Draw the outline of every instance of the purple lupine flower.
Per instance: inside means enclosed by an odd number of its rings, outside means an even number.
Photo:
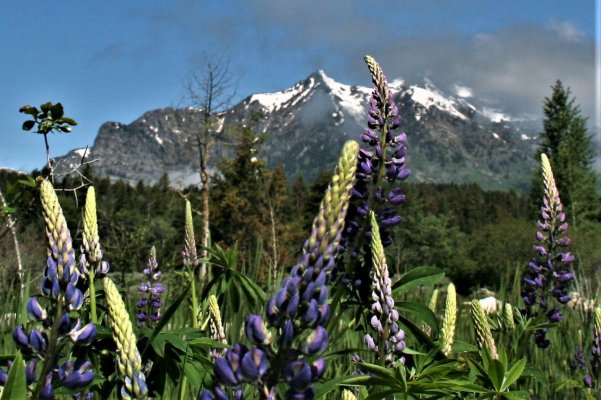
[[[136,323],[138,327],[146,326],[151,327],[160,320],[160,310],[163,304],[160,298],[164,290],[163,285],[157,281],[161,278],[161,272],[158,268],[158,264],[156,258],[156,248],[153,246],[150,251],[149,260],[147,266],[144,270],[144,274],[149,281],[141,283],[138,287],[138,291],[141,295],[140,299],[136,306],[139,310],[136,314]]]
[[[40,305],[39,301],[38,296],[32,296],[29,300],[27,304],[27,312],[30,319],[35,321],[42,322],[47,319],[47,313],[45,309]]]
[[[91,383],[94,378],[94,374],[92,371],[92,363],[88,360],[84,360],[70,361],[72,360],[66,362],[58,368],[58,376],[62,384],[69,389],[75,389],[82,388]]]
[[[369,105],[367,120],[368,129],[361,135],[361,140],[368,145],[370,149],[361,149],[358,155],[358,164],[355,185],[352,191],[353,196],[347,216],[346,229],[342,236],[341,252],[348,248],[349,259],[339,258],[339,272],[347,271],[343,276],[343,282],[352,282],[359,290],[360,296],[365,305],[369,300],[369,265],[365,265],[365,260],[370,259],[368,242],[370,237],[368,215],[370,211],[375,211],[380,224],[382,245],[386,248],[393,243],[392,228],[403,221],[397,212],[397,207],[405,201],[403,190],[396,185],[410,176],[410,170],[405,167],[406,141],[406,134],[396,132],[401,123],[401,118],[385,76],[379,64],[371,56],[366,56],[365,60],[369,68],[374,86]]]
[[[214,365],[214,372],[219,384],[232,387],[241,395],[240,387],[242,383],[251,382],[257,386],[262,398],[275,400],[279,382],[287,382],[288,388],[285,397],[292,399],[312,399],[314,395],[311,385],[321,378],[325,372],[326,362],[321,356],[330,341],[324,325],[328,322],[330,314],[327,285],[331,280],[355,175],[358,146],[356,142],[346,142],[334,176],[321,204],[319,214],[314,220],[311,233],[303,247],[303,254],[288,276],[283,280],[279,289],[268,301],[266,307],[266,321],[259,315],[250,315],[246,321],[245,332],[247,337],[256,347],[249,349],[239,343],[227,350],[225,356],[217,358]],[[216,387],[214,392],[204,391],[201,395],[202,399],[218,398]]]
[[[82,319],[70,316],[70,312],[80,310],[84,302],[84,293],[87,288],[75,261],[75,254],[70,233],[53,187],[47,180],[40,180],[40,192],[48,242],[48,251],[40,287],[42,294],[30,297],[26,307],[29,318],[34,324],[28,333],[22,325],[18,325],[13,332],[13,340],[26,359],[25,373],[28,384],[35,384],[31,397],[43,399],[53,398],[53,377],[58,368],[57,362],[64,359],[65,354],[56,353],[58,349],[73,351],[63,345],[59,346],[49,342],[49,337],[56,341],[70,339],[74,346],[84,346],[89,344],[96,338],[96,327],[91,323],[82,328]],[[92,380],[94,375],[93,371],[86,371],[86,379]],[[54,328],[58,334],[50,334]],[[63,381],[59,385],[68,386]]]
[[[593,339],[591,349],[591,365],[593,374],[598,377],[601,372],[601,309],[596,307],[595,312],[595,321],[593,333]],[[592,379],[591,384],[592,386]]]
[[[583,347],[580,345],[578,345],[575,352],[573,356],[570,360],[570,367],[574,370],[581,369],[582,371],[586,371],[586,359],[585,359]]]
[[[541,217],[537,224],[539,230],[535,235],[537,242],[533,247],[537,257],[528,262],[528,268],[523,279],[522,297],[525,304],[524,314],[528,317],[533,317],[539,315],[546,315],[548,320],[553,323],[558,323],[564,318],[558,307],[550,308],[549,302],[554,300],[560,304],[566,304],[570,299],[568,288],[574,277],[569,265],[574,262],[574,256],[569,252],[560,250],[568,245],[570,241],[566,234],[568,226],[549,161],[546,155],[541,155],[544,186],[543,204],[541,208]],[[534,337],[535,343],[542,348],[549,347],[550,341],[546,338],[547,328],[541,328],[536,331]]]
[[[380,230],[377,223],[375,214],[370,212],[371,234],[372,291],[371,296],[373,303],[371,307],[373,314],[369,323],[376,332],[377,342],[369,333],[365,335],[364,340],[369,349],[377,353],[381,361],[388,365],[395,365],[397,360],[404,364],[403,351],[405,347],[405,334],[398,324],[399,315],[394,306],[395,302],[392,296],[392,285],[380,236]]]

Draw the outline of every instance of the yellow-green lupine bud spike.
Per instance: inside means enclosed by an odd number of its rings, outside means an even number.
[[[478,345],[481,350],[485,349],[489,351],[493,360],[498,358],[495,342],[485,313],[480,304],[479,300],[475,299],[471,301],[471,314],[475,329],[476,337]]]
[[[190,264],[194,264],[197,262],[197,258],[196,245],[194,231],[192,213],[191,204],[189,200],[186,200],[185,213],[185,248],[184,253],[185,262]]]
[[[552,170],[548,157],[547,157],[545,153],[541,154],[542,172],[543,176],[544,184],[545,195],[549,203],[549,208],[554,209],[558,197],[558,193]]]
[[[340,399],[343,400],[357,400],[357,397],[350,391],[346,389],[343,389]]]
[[[430,300],[428,306],[430,310],[434,313],[436,313],[439,291],[436,287],[431,295]],[[423,332],[430,336],[432,335],[432,329],[429,325],[424,322],[423,322],[421,328]]]
[[[75,257],[70,233],[60,205],[52,184],[47,179],[39,178],[40,192],[42,207],[46,226],[46,230],[49,243],[49,253],[57,263],[57,269],[59,280],[64,277],[64,268],[66,267],[72,270],[75,268]],[[72,276],[71,272],[66,276]]]
[[[122,390],[122,396],[131,398],[144,399],[147,397],[147,389],[144,375],[142,371],[142,364],[141,357],[137,348],[137,342],[128,313],[122,298],[116,286],[110,278],[104,277],[103,282],[108,308],[110,325],[117,348],[117,363],[120,375],[124,382],[124,390]]]
[[[457,312],[457,301],[455,285],[450,282],[447,288],[447,293],[442,328],[442,352],[448,357],[452,352],[452,347],[454,340]]]
[[[325,253],[327,248],[331,245],[333,252],[330,254],[335,254],[339,243],[339,237],[343,227],[350,199],[350,192],[354,184],[357,159],[359,148],[358,142],[352,141],[347,141],[344,145],[341,156],[339,160],[329,186],[321,203],[319,212],[313,223],[313,226],[311,234],[305,245],[305,251],[311,253],[312,262],[316,260],[318,256]]]
[[[387,268],[384,250],[381,240],[379,229],[374,211],[370,211],[369,216],[370,216],[371,236],[371,248],[373,265],[373,269],[380,275],[383,268]]]
[[[601,308],[597,307],[595,310],[595,335],[601,336]]]
[[[386,91],[387,84],[385,76],[379,64],[372,56],[366,55],[364,59],[372,76],[375,85],[382,96],[385,103],[389,101],[389,96],[387,90]]]
[[[210,295],[209,300],[209,316],[211,335],[211,339],[227,344],[227,342],[221,318],[220,309],[215,295]]]
[[[436,313],[437,307],[438,297],[439,293],[439,289],[437,288],[435,288],[431,295],[430,300],[428,306],[430,310],[434,313]]]
[[[90,186],[87,191],[84,212],[84,219],[83,240],[84,246],[90,258],[89,262],[99,262],[102,258],[102,253],[100,248],[100,244],[98,232],[97,218],[96,201],[95,190],[93,186]]]
[[[513,312],[513,308],[510,303],[505,303],[504,308],[504,323],[505,327],[508,331],[512,331],[515,330],[515,324]]]

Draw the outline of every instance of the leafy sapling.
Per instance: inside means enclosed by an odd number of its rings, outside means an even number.
[[[34,128],[38,128],[33,132],[44,135],[46,150],[47,164],[52,181],[54,176],[54,167],[50,158],[50,150],[47,136],[50,133],[59,132],[68,133],[72,131],[72,126],[76,126],[77,122],[73,119],[65,116],[63,107],[61,103],[54,103],[48,102],[41,105],[39,110],[37,107],[28,105],[22,106],[19,110],[19,112],[29,115],[32,119],[25,121],[22,126],[23,131],[30,131]]]

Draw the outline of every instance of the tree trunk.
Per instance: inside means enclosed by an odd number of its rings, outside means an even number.
[[[17,264],[16,267],[16,273],[19,283],[21,290],[24,288],[23,275],[23,271],[21,255],[19,242],[15,225],[16,222],[9,213],[6,214],[7,222],[7,226],[10,230],[13,239],[15,250]],[[7,204],[3,195],[2,191],[0,191],[0,202],[3,207],[7,207]]]
[[[201,194],[202,216],[202,223],[200,243],[202,247],[200,253],[202,261],[199,270],[199,275],[200,287],[203,288],[207,273],[207,267],[206,258],[208,254],[207,247],[208,249],[210,236],[209,194],[208,176],[205,172],[205,180],[203,180],[203,188]]]
[[[271,235],[273,259],[272,272],[272,277],[274,284],[277,280],[278,268],[278,253],[277,244],[276,223],[274,209],[273,205],[271,201],[269,201],[269,210],[271,226]]]

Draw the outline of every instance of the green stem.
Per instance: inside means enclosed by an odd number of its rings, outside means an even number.
[[[94,324],[98,324],[97,316],[96,303],[96,296],[94,280],[95,278],[95,272],[94,268],[89,268],[89,287],[90,305],[90,309],[91,319]]]
[[[180,383],[180,392],[179,399],[181,400],[185,400],[187,395],[187,378],[184,374],[183,376]]]
[[[57,353],[59,334],[58,336],[63,309],[63,303],[65,300],[61,294],[57,300],[54,323],[50,332],[50,337],[48,343],[48,348],[44,358],[43,368],[36,386],[32,394],[32,399],[38,399],[45,383],[45,378],[51,371],[55,361],[55,354]]]
[[[197,319],[198,307],[198,302],[196,290],[196,277],[193,271],[193,269],[191,275],[190,273],[191,279],[191,292],[192,321],[192,327],[196,329],[199,329],[198,318]]]

